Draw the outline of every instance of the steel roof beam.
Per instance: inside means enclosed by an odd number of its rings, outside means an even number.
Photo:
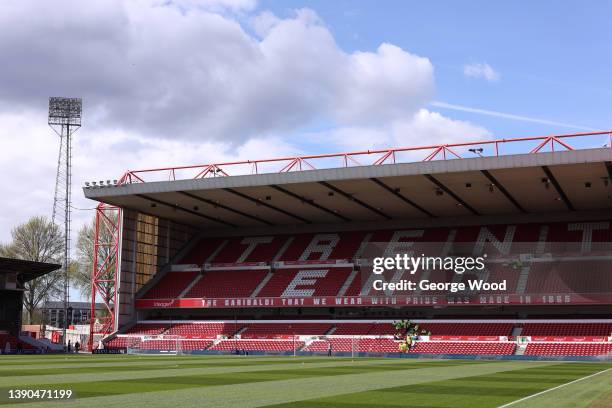
[[[339,194],[372,212],[386,219],[391,220],[391,217],[380,210],[375,208],[350,194],[346,192],[335,186],[334,186],[327,182],[319,181],[318,183],[335,192]]]
[[[576,211],[573,205],[569,199],[559,183],[548,166],[542,166],[542,168],[551,184],[552,184],[559,195],[561,199],[569,210]]]
[[[482,215],[472,207],[465,201],[456,194],[445,185],[438,180],[430,174],[423,174],[427,179],[449,195],[460,205],[464,207],[474,215]]]
[[[520,204],[502,184],[487,170],[481,170],[481,173],[507,198],[519,211],[523,213],[528,213]]]
[[[223,190],[256,204],[257,205],[261,205],[265,207],[293,218],[303,222],[307,224],[311,224],[311,221],[302,217],[292,213],[283,209],[269,204],[265,202],[252,197],[248,195],[237,191],[231,188],[224,188]]]
[[[308,199],[304,197],[292,192],[277,185],[271,185],[272,188],[289,196],[301,201],[301,202],[312,206],[320,210],[330,214],[347,222],[351,221],[351,219],[336,212],[319,204],[315,203],[314,200]]]
[[[216,202],[212,200],[208,199],[189,193],[182,191],[178,191],[178,193],[191,198],[195,200],[203,202],[212,206],[221,208],[247,218],[260,222],[269,226],[276,225],[271,222],[257,216],[249,214],[244,212]]]
[[[187,209],[178,205],[171,204],[164,201],[153,198],[143,194],[136,194],[136,196],[151,202],[169,207],[193,215],[218,223],[228,226],[233,227],[238,227],[235,224],[222,220],[218,218],[205,215],[192,210]]]
[[[401,200],[407,204],[430,217],[435,218],[436,216],[426,209],[422,207],[399,192],[392,188],[382,181],[376,178],[370,178],[370,180],[381,187]]]
[[[608,161],[606,161],[605,164],[607,170],[609,181],[610,182],[612,182],[612,162]]]

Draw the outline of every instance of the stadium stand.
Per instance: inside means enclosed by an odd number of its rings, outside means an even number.
[[[421,323],[419,327],[437,335],[458,336],[510,336],[514,324],[510,323]]]
[[[143,350],[166,350],[166,351],[179,349],[184,350],[204,350],[208,348],[212,343],[211,341],[201,340],[146,340],[140,343],[139,348]],[[134,347],[135,345],[131,346]]]
[[[160,334],[167,330],[171,325],[170,323],[166,324],[160,324],[150,323],[152,324],[146,323],[148,324],[138,324],[126,331],[126,334],[150,335],[155,335]]]
[[[185,264],[189,264],[202,265],[214,254],[216,249],[225,241],[219,238],[207,238],[199,240],[189,253],[181,259],[181,263]]]
[[[333,335],[369,335],[375,324],[371,323],[337,323]],[[390,333],[388,334],[393,334],[394,330],[390,328],[386,330]]]
[[[431,323],[427,322],[419,324],[419,330],[429,331],[438,335],[473,336],[509,336],[514,325],[511,323]],[[335,335],[391,335],[395,333],[395,330],[391,324],[368,324],[352,323],[348,324],[342,323],[337,323],[336,330],[332,333]]]
[[[332,323],[297,323],[284,324],[274,323],[264,324],[266,323],[259,324],[259,323],[248,325],[245,330],[241,333],[241,338],[276,338],[295,335],[325,335],[332,327]]]
[[[332,338],[324,340],[316,340],[303,349],[305,351],[323,353],[327,353],[329,344],[332,346],[332,352],[353,352],[376,353],[394,353],[398,351],[398,342],[392,339],[382,338],[378,339],[368,338],[355,339],[347,338]]]
[[[181,341],[181,346],[182,350],[204,350],[211,346],[213,343],[212,341],[190,340],[183,340],[185,341]]]
[[[610,272],[610,261],[595,261],[581,260],[579,264],[576,262],[557,262],[547,265],[534,265],[530,272],[530,276],[527,287],[527,293],[565,293],[569,292],[584,293],[596,292],[594,293],[608,292],[612,291],[612,275]],[[581,273],[576,273],[578,267]]]
[[[197,272],[171,272],[162,277],[152,288],[143,295],[143,298],[148,299],[154,299],[175,298],[197,277]]]
[[[282,352],[289,352],[300,349],[306,344],[302,341],[284,340],[244,340],[233,339],[229,340],[223,340],[209,348],[209,350],[226,351],[242,350],[253,351]]]
[[[399,342],[392,337],[396,330],[390,322],[301,322],[297,321],[285,322],[278,321],[262,323],[254,321],[242,322],[195,322],[169,323],[141,322],[129,330],[129,334],[113,338],[105,343],[107,348],[173,351],[180,347],[182,351],[205,350],[216,352],[233,352],[237,349],[252,352],[289,353],[296,351],[327,353],[330,343],[334,353],[398,353]],[[606,341],[612,327],[612,323],[591,323],[565,322],[561,323],[489,322],[484,320],[479,322],[438,322],[424,321],[419,323],[419,328],[433,332],[434,338],[449,337],[442,340],[417,340],[411,349],[410,353],[461,355],[511,355],[517,351],[516,344],[509,335],[514,328],[521,328],[523,338],[535,336],[533,341],[528,343],[522,354],[529,355],[564,356],[597,356],[612,353],[612,343]],[[147,339],[157,335],[163,338]],[[167,340],[162,336],[173,336]],[[497,336],[498,341],[490,341]]]
[[[268,237],[259,237],[258,236],[245,238],[234,238],[226,240],[224,245],[217,255],[208,261],[214,264],[221,263],[250,263],[270,261],[280,249],[287,237],[282,236]]]
[[[415,346],[409,351],[412,353],[437,354],[477,355],[510,355],[514,353],[515,345],[514,343],[506,342],[417,342]]]
[[[289,297],[312,296],[335,296],[338,292],[348,277],[351,272],[351,268],[319,268],[311,269],[301,268],[299,269],[282,269],[275,271],[272,277],[259,293],[258,297]],[[300,279],[303,284],[295,287],[289,285],[296,279]],[[306,282],[314,282],[314,285],[310,284]]]
[[[522,325],[523,328],[521,332],[521,336],[608,336],[612,335],[612,323],[527,323]]]
[[[219,336],[225,336],[230,337],[242,327],[229,323],[212,322],[208,323],[179,323],[175,324],[164,333],[170,335],[177,335],[186,338],[190,338],[213,339]]]
[[[311,261],[335,259],[353,259],[364,242],[390,242],[398,231],[385,230],[381,231],[343,232],[320,234],[279,235],[274,236],[237,238],[224,241],[220,239],[203,239],[178,263],[203,265],[205,259],[212,264],[221,263],[267,262],[274,260],[285,261]],[[426,245],[444,242],[453,230],[456,243],[472,243],[486,237],[485,248],[489,245],[490,237],[504,242],[508,228],[512,226],[511,242],[520,243],[534,243],[539,241],[542,224],[532,224],[468,226],[470,227],[420,229],[420,236],[409,236],[411,242],[422,242]],[[545,239],[556,252],[579,252],[583,231],[574,227],[577,223],[550,223]],[[590,242],[610,242],[612,233],[610,228],[594,230]],[[227,243],[222,250],[211,259],[207,259],[223,242]],[[285,243],[290,243],[277,260],[275,258]],[[399,242],[409,239],[398,236]],[[249,246],[249,243],[256,243],[256,246]],[[371,252],[377,246],[372,244]]]
[[[203,260],[212,261],[211,265],[244,265],[236,262],[262,262],[272,267],[272,274],[265,269],[244,266],[239,270],[206,270],[201,277],[197,272],[171,272],[162,277],[154,286],[141,296],[142,299],[167,299],[176,298],[192,283],[190,290],[182,298],[235,298],[252,296],[258,286],[263,285],[255,295],[259,297],[350,296],[382,294],[368,287],[363,293],[362,272],[353,273],[354,267],[335,267],[331,265],[311,265],[307,262],[343,260],[353,261],[363,243],[393,239],[397,231],[375,231],[325,234],[308,234],[267,236],[225,239],[202,239],[179,263],[186,264],[196,262],[198,266],[204,266]],[[527,294],[588,293],[612,292],[612,275],[608,273],[608,261],[587,260],[581,261],[581,274],[576,274],[576,261],[560,262],[551,257],[550,261],[530,264],[522,278],[515,265],[488,263],[484,278],[490,281],[506,280],[509,290]],[[459,243],[481,240],[486,244],[493,238],[501,241],[505,239],[505,231],[512,229],[512,242],[538,242],[541,224],[519,224],[514,226],[459,227],[454,230],[455,241]],[[574,224],[552,223],[546,236],[546,242],[551,245],[563,245],[562,250],[576,251],[583,236]],[[410,239],[441,243],[452,231],[447,228],[422,229],[422,236]],[[591,242],[603,242],[611,236],[609,230],[593,230]],[[430,271],[432,279],[436,277],[448,279],[452,278],[452,271]],[[278,257],[280,261],[298,263],[291,267],[273,266]],[[479,275],[467,273],[459,278],[464,282]],[[420,292],[431,295],[445,293],[439,290]],[[564,239],[573,240],[568,242],[560,242]]]
[[[142,322],[130,329],[130,334],[114,338],[106,342],[106,348],[174,351],[179,340],[182,351],[203,350],[233,352],[237,349],[253,352],[266,352],[277,353],[299,351],[318,353],[326,353],[330,344],[334,353],[398,353],[399,342],[393,338],[395,330],[391,322],[348,323],[326,322],[277,322],[268,323],[250,322],[190,322],[167,324]],[[479,323],[458,321],[454,323],[421,322],[418,327],[430,331],[439,337],[447,336],[456,341],[418,340],[409,352],[427,354],[485,355],[511,355],[517,350],[515,342],[506,339],[513,328],[522,328],[524,336],[548,336],[542,339],[561,335],[569,341],[534,341],[527,344],[524,355],[571,356],[596,356],[612,353],[612,343],[605,341],[612,323],[578,323],[574,322],[552,323],[500,323],[483,321]],[[584,336],[601,340],[587,343],[580,341],[583,337],[572,340],[571,336]],[[153,335],[177,337],[172,339],[146,339]],[[490,341],[491,337],[498,337],[500,341]],[[478,337],[484,340],[474,341]],[[238,338],[232,338],[238,333]]]
[[[365,242],[387,242],[397,238],[398,231],[384,230],[368,232],[349,232],[225,238],[207,238],[200,241],[179,261],[180,265],[193,264],[203,268],[203,272],[169,272],[139,298],[145,299],[242,298],[293,298],[351,296],[363,296],[363,273],[356,264]],[[180,336],[183,350],[208,350],[212,352],[232,352],[237,349],[258,352],[292,352],[296,350],[326,354],[330,343],[334,352],[393,353],[398,352],[398,342],[392,338],[396,331],[390,322],[364,322],[333,320],[322,322],[301,322],[298,317],[286,321],[264,322],[223,322],[197,321],[164,323],[142,322],[126,331],[131,337],[115,337],[105,344],[110,348],[138,347],[145,350],[171,350],[176,347],[176,340],[144,339],[149,335]],[[445,340],[418,341],[409,352],[429,354],[508,355],[518,352],[513,336],[540,338],[528,344],[521,355],[598,355],[609,352],[607,343],[586,343],[558,341],[547,342],[548,337],[599,336],[603,339],[612,334],[612,323],[582,322],[545,323],[541,322],[466,321],[459,313],[453,321],[422,320],[419,324],[419,331],[430,332],[435,336],[448,336]],[[526,269],[506,261],[488,265],[485,278],[493,281],[506,279],[511,289],[538,296],[570,292],[585,293],[612,292],[612,277],[603,261],[583,261],[580,274],[575,273],[575,259],[566,262],[550,259],[532,264]],[[458,227],[453,232],[456,243],[481,242],[484,247],[496,239],[502,242],[509,229],[513,230],[512,241],[535,243],[543,237],[540,224],[519,224],[511,227],[505,225]],[[583,234],[567,223],[552,223],[547,230],[546,243],[562,246],[565,251],[575,251]],[[442,243],[451,232],[451,228],[428,228],[416,237],[411,235],[398,241]],[[604,242],[612,236],[608,230],[594,230],[590,242]],[[429,279],[452,278],[452,271],[431,271]],[[464,282],[480,275],[466,273],[458,278]],[[422,291],[421,295],[441,295],[444,291]],[[371,289],[368,295],[383,295]]]
[[[526,346],[525,355],[550,356],[593,356],[610,355],[612,352],[612,343],[531,343]]]
[[[222,270],[218,271],[212,270],[203,272],[201,279],[194,285],[184,297],[188,298],[209,297],[248,297],[267,274],[267,270],[254,269],[256,270],[246,270],[230,271]]]
[[[16,337],[6,333],[0,333],[0,351],[5,352],[8,343],[9,348],[13,353],[17,348],[20,344],[21,349],[31,351],[37,350],[37,348],[25,342],[20,340]]]
[[[105,348],[110,349],[122,349],[134,347],[137,347],[142,341],[140,337],[127,337],[123,336],[121,337],[115,337],[105,343]]]

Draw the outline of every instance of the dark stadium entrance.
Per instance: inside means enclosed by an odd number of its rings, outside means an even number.
[[[23,308],[23,299],[26,282],[44,275],[60,268],[61,265],[20,260],[0,257],[0,353],[9,353],[26,352],[30,353],[40,351],[42,345],[21,336],[21,328]]]

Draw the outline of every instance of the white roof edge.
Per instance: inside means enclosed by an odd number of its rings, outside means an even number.
[[[276,173],[270,173],[169,181],[158,181],[97,188],[82,188],[86,198],[103,200],[104,197],[124,196],[126,195],[214,189],[265,186],[273,184],[288,184],[357,179],[363,178],[404,176],[428,174],[438,174],[469,171],[492,170],[510,168],[546,166],[612,161],[612,149],[608,148],[590,149],[497,156],[393,164],[360,166]]]

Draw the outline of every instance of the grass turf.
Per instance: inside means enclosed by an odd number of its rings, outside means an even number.
[[[334,407],[496,407],[610,368],[612,364],[596,363],[572,363],[387,359],[365,358],[360,359],[312,357],[166,356],[82,355],[59,356],[0,356],[0,405],[83,407],[113,406],[150,408],[172,406],[181,407],[260,407],[264,406],[321,408]],[[604,373],[517,403],[512,407],[565,406],[598,408],[612,405],[612,369]],[[68,401],[11,401],[7,398],[9,389],[72,389],[77,397]]]

